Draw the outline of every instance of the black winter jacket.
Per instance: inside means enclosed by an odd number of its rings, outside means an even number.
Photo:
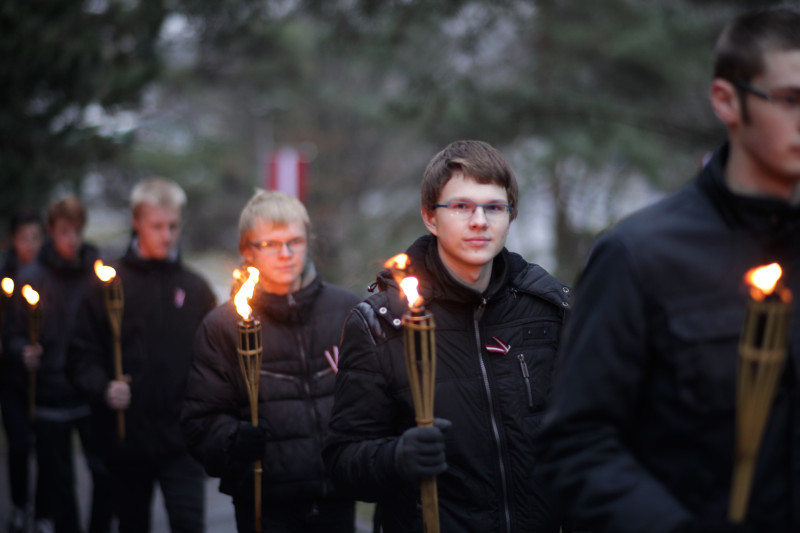
[[[800,210],[778,200],[736,196],[725,186],[723,177],[728,147],[722,147],[694,181],[671,196],[623,221],[596,244],[578,287],[576,306],[566,338],[553,402],[539,439],[544,471],[571,506],[576,518],[587,519],[595,532],[667,533],[691,520],[724,521],[727,515],[733,465],[738,341],[745,313],[746,290],[742,275],[751,268],[777,261],[784,267],[784,278],[796,296],[800,293]],[[800,532],[800,314],[794,313],[788,362],[763,440],[747,520],[759,533]]]
[[[95,277],[81,308],[69,349],[69,374],[73,382],[92,404],[93,438],[97,439],[97,449],[105,451],[109,460],[120,461],[150,460],[173,457],[187,450],[178,425],[187,377],[193,356],[193,337],[203,318],[215,305],[215,297],[207,283],[199,276],[183,266],[179,260],[144,260],[131,248],[120,261],[112,264],[121,280],[124,294],[124,305],[121,336],[123,374],[130,375],[131,403],[125,414],[126,434],[123,442],[119,441],[116,431],[116,414],[106,403],[105,394],[110,381],[114,378],[112,333],[103,297],[103,284]]]
[[[268,441],[263,454],[263,499],[272,504],[308,502],[319,498],[337,498],[322,462],[322,446],[332,406],[335,374],[324,353],[338,347],[345,315],[359,300],[350,292],[324,282],[310,268],[301,289],[287,295],[269,294],[257,288],[251,304],[255,318],[262,323],[263,354],[259,388],[258,417],[268,423]],[[216,309],[205,319],[195,338],[196,358],[191,371],[182,417],[182,428],[191,452],[211,476],[221,477],[220,490],[228,494],[252,494],[252,463],[244,463],[228,453],[240,421],[250,421],[250,408],[237,353],[237,323],[242,321],[230,300]]]
[[[75,322],[77,310],[90,282],[94,278],[93,263],[98,257],[97,248],[84,243],[74,261],[65,261],[54,249],[52,241],[48,240],[43,245],[35,261],[20,270],[15,280],[15,286],[13,311],[10,315],[4,345],[16,371],[24,371],[22,356],[23,347],[29,344],[28,329],[28,319],[29,307],[21,295],[23,285],[28,284],[39,293],[39,309],[41,321],[39,342],[43,350],[39,368],[36,372],[36,406],[69,410],[86,403],[69,381],[66,370],[68,341]],[[16,386],[21,386],[18,380]]]
[[[433,313],[436,325],[436,377],[434,415],[453,422],[445,437],[448,469],[437,477],[441,531],[452,532],[558,532],[562,515],[555,501],[540,483],[532,450],[533,436],[548,400],[560,333],[569,304],[569,290],[543,269],[504,249],[495,259],[489,287],[482,295],[453,279],[440,261],[434,236],[421,237],[407,251],[427,309]],[[378,281],[387,289],[369,297],[351,312],[345,326],[335,402],[324,459],[336,482],[360,499],[378,502],[385,533],[421,531],[417,485],[402,481],[395,468],[394,457],[398,436],[416,423],[404,360],[403,340],[400,319],[407,306],[400,299],[396,285],[384,271]],[[507,353],[495,353],[487,347],[511,346]]]

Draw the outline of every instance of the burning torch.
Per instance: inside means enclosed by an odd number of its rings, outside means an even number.
[[[115,381],[122,381],[123,377],[121,345],[121,327],[124,305],[124,295],[121,280],[117,276],[114,268],[103,264],[102,260],[98,259],[94,264],[95,273],[103,283],[104,289],[104,299],[113,337],[113,356]],[[125,437],[125,418],[123,410],[117,410],[118,436],[121,442]]]
[[[422,298],[417,291],[418,281],[416,277],[404,275],[409,260],[407,254],[400,254],[386,261],[384,267],[391,270],[408,302],[409,308],[402,318],[405,360],[415,413],[417,427],[433,427],[434,417],[435,366],[436,361],[434,316],[424,307]],[[420,487],[423,521],[423,529],[425,533],[439,533],[438,499],[436,477],[422,479]]]
[[[258,427],[258,397],[260,374],[262,359],[262,344],[261,325],[259,321],[252,317],[252,310],[247,301],[252,298],[259,275],[259,271],[253,267],[247,267],[248,277],[234,297],[234,303],[237,311],[243,319],[237,323],[238,333],[238,341],[237,350],[239,363],[248,393],[251,416],[251,423],[254,427]],[[254,462],[254,508],[255,532],[261,532],[261,488],[262,464],[260,460]],[[241,273],[237,270],[234,274],[234,278],[241,279]]]
[[[13,294],[14,287],[14,283],[12,279],[8,277],[4,277],[0,283],[0,287],[2,290],[3,295],[0,299],[0,331],[2,331],[5,319],[8,302]]]
[[[29,310],[28,317],[28,327],[29,343],[32,347],[38,345],[40,336],[42,319],[41,312],[39,305],[39,294],[28,283],[21,288],[21,293],[27,302]],[[34,420],[35,412],[36,384],[36,370],[29,370],[28,373],[29,416],[31,421]]]
[[[783,272],[777,262],[769,265],[750,270],[745,275],[745,280],[751,287],[739,347],[736,407],[736,433],[733,477],[728,519],[735,523],[740,523],[744,520],[752,486],[752,480],[761,440],[786,356],[790,318],[792,310],[792,293],[778,283]]]

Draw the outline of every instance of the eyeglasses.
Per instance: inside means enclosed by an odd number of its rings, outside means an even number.
[[[306,239],[298,237],[285,242],[270,240],[264,240],[257,242],[250,242],[249,244],[261,252],[268,255],[274,255],[280,253],[285,245],[290,254],[303,250],[307,244]]]
[[[479,204],[471,202],[459,201],[454,202],[449,202],[445,204],[434,204],[434,208],[443,208],[447,209],[449,213],[462,218],[469,218],[475,213],[477,208],[482,208],[485,216],[489,219],[498,219],[509,214],[513,208],[509,204],[501,203],[489,203]]]
[[[747,82],[732,82],[738,88],[757,97],[774,104],[788,112],[796,112],[800,111],[800,88],[796,87],[777,88],[773,89],[768,92],[758,89],[748,83]]]

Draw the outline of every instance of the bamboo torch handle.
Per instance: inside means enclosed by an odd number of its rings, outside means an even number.
[[[118,381],[122,381],[123,377],[122,370],[122,365],[121,344],[118,334],[116,337],[114,344],[114,365],[115,379]],[[118,437],[121,442],[125,439],[125,412],[120,408],[117,412]]]

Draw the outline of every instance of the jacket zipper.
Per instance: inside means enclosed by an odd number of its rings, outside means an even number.
[[[525,361],[524,355],[520,353],[517,356],[520,366],[522,374],[523,379],[527,390],[528,408],[531,409],[533,408],[533,402],[531,386],[530,381],[529,371]]]
[[[311,394],[309,379],[309,375],[310,371],[302,337],[299,328],[293,328],[295,332],[295,336],[303,370],[303,374],[302,383],[314,428],[319,429],[320,424]],[[318,431],[313,431],[314,439],[321,458],[322,444]],[[296,307],[296,302],[291,293],[287,295],[288,304],[290,308]],[[323,492],[325,491],[323,483]]]
[[[482,298],[481,304],[476,308],[473,319],[477,351],[485,389],[489,405],[489,410],[492,432],[497,446],[499,471],[501,476],[502,494],[505,523],[505,529],[507,533],[511,532],[511,522],[505,462],[502,453],[501,437],[498,423],[495,416],[493,396],[487,370],[486,365],[481,347],[482,346],[480,337],[479,322],[482,317],[487,302],[486,298]]]

